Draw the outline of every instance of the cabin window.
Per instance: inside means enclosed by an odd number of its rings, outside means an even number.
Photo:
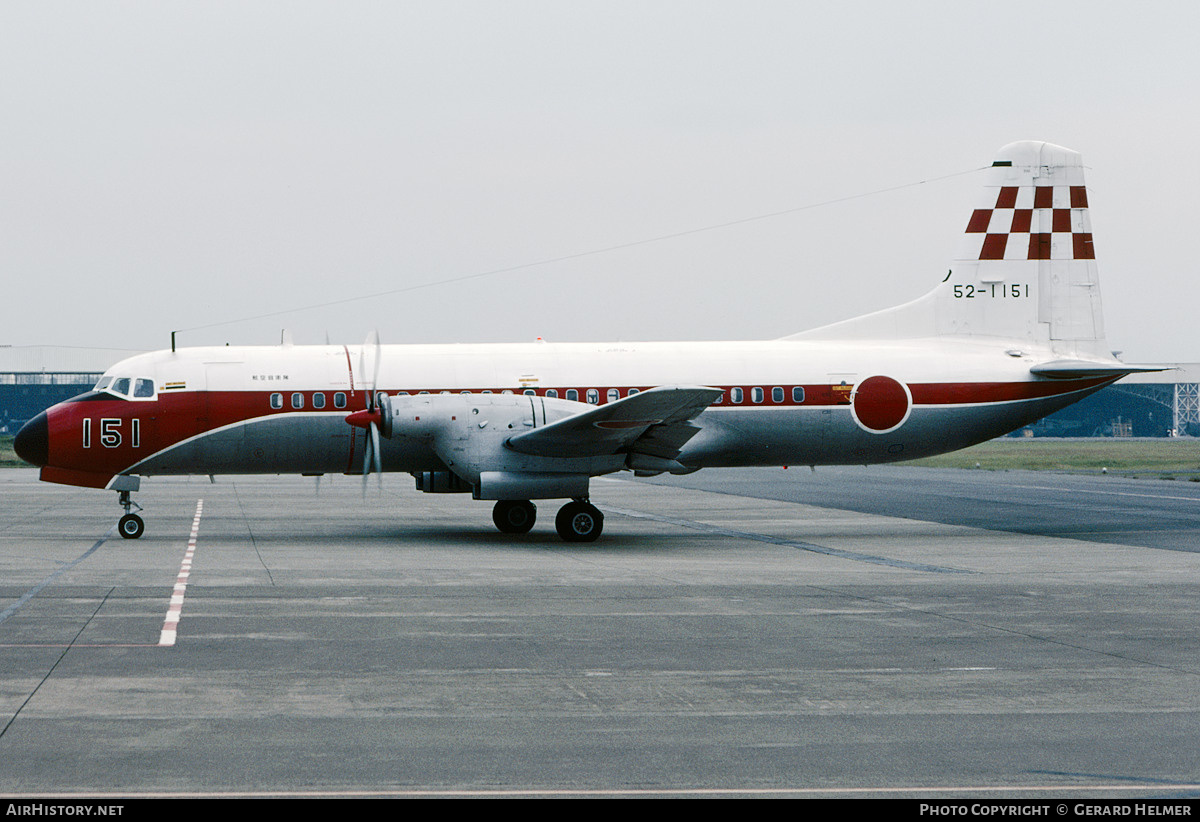
[[[294,409],[302,409],[304,406],[304,397],[302,393],[296,392],[291,394],[291,407]]]
[[[578,401],[579,397],[579,392],[575,389],[568,389],[566,392],[566,399],[570,401]]]
[[[765,396],[763,388],[759,387],[753,387],[751,390],[751,394],[752,402],[757,403],[763,402]]]
[[[283,405],[283,397],[282,393],[272,393],[270,396],[270,406],[274,409],[282,409]]]
[[[336,392],[334,395],[334,407],[340,409],[345,408],[347,403],[347,395],[343,392]]]
[[[595,405],[599,403],[599,391],[596,389],[587,389],[586,398],[587,403]]]
[[[326,399],[324,393],[318,392],[313,395],[312,401],[314,409],[323,409],[326,403]]]
[[[533,389],[525,389],[522,393],[527,396],[536,396],[536,391]]]
[[[731,402],[735,404],[739,404],[743,402],[743,390],[739,387],[731,388]]]
[[[640,391],[639,389],[635,388],[630,388],[627,395],[632,396],[639,393]]]
[[[546,396],[552,398],[558,398],[558,393],[557,389],[547,389],[545,393]]]
[[[799,404],[804,402],[804,388],[801,386],[796,386],[792,388],[792,402]]]
[[[620,393],[619,389],[612,388],[607,390],[607,402],[614,402],[620,398]]]
[[[776,403],[780,403],[784,402],[785,394],[783,387],[774,387],[772,390],[772,401]]]

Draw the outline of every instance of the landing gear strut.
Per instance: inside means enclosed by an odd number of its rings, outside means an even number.
[[[143,510],[141,506],[131,500],[130,491],[119,491],[119,502],[127,513],[119,519],[118,529],[122,537],[126,539],[137,539],[143,534],[145,526],[142,518],[131,510],[135,508],[139,511]]]
[[[562,507],[555,518],[556,529],[561,538],[569,542],[593,542],[600,536],[603,526],[603,515],[601,511],[585,499],[576,499]]]
[[[530,501],[500,500],[493,508],[493,520],[497,528],[504,533],[519,534],[526,533],[531,530],[536,520],[536,506]]]

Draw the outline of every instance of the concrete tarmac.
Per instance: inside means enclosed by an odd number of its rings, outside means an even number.
[[[552,531],[557,501],[539,502],[539,523],[531,534],[511,538],[493,530],[488,502],[416,493],[408,476],[387,476],[382,493],[349,477],[322,480],[278,477],[151,479],[136,497],[145,508],[146,535],[134,542],[115,535],[116,494],[41,484],[30,469],[0,472],[0,795],[356,796],[699,795],[971,797],[1195,797],[1200,788],[1200,484],[1143,480],[1097,488],[1093,477],[1007,475],[884,466],[870,469],[712,471],[659,484],[612,478],[593,481],[593,499],[606,513],[605,533],[595,545],[566,545]]]

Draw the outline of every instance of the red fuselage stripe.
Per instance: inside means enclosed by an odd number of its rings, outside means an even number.
[[[1013,382],[935,383],[914,383],[908,385],[915,406],[958,405],[1007,402],[1046,398],[1102,386],[1117,379],[1105,376],[1085,379]],[[725,392],[711,407],[805,407],[849,404],[854,384],[825,385],[738,385],[716,386]],[[455,394],[522,394],[569,399],[568,393],[574,391],[574,401],[588,402],[588,392],[595,392],[597,405],[629,396],[630,391],[644,391],[655,386],[595,386],[582,388],[439,388],[379,389],[387,395]],[[350,411],[359,409],[350,400],[343,407],[335,407],[332,398],[338,391],[318,390],[270,392],[222,392],[223,396],[252,394],[256,397],[259,411],[252,416],[296,410]],[[269,399],[273,392],[281,395],[283,408],[271,409]],[[313,406],[314,394],[323,394],[327,404],[320,409]],[[303,398],[301,408],[292,408],[292,394],[299,394]],[[802,391],[802,400],[794,400],[794,388]],[[733,402],[733,391],[741,391],[741,401]],[[783,400],[775,400],[775,389],[782,391]]]

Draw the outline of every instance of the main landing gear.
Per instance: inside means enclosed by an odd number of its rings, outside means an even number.
[[[142,518],[131,510],[135,508],[139,511],[143,510],[141,506],[131,500],[130,491],[119,491],[119,502],[127,513],[119,519],[118,528],[121,536],[126,539],[137,539],[143,534],[145,526]]]
[[[603,528],[603,515],[601,511],[585,499],[577,499],[562,506],[555,519],[556,529],[561,538],[568,542],[593,542],[600,536]],[[493,510],[493,521],[502,533],[519,534],[530,532],[536,520],[536,506],[528,500],[517,501],[503,500],[496,503]]]
[[[531,530],[536,520],[536,506],[530,501],[500,500],[493,508],[493,520],[498,529],[503,533],[518,534],[526,533]]]
[[[555,523],[557,532],[566,542],[593,542],[600,536],[603,526],[603,513],[587,500],[575,500],[562,507],[556,517]]]

